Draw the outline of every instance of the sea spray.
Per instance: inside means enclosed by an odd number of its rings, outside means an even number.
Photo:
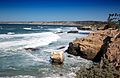
[[[13,47],[13,48],[17,46],[20,48],[23,47],[21,48],[30,48],[28,47],[33,48],[34,48],[47,45],[54,41],[58,41],[56,40],[60,38],[58,35],[51,32],[45,32],[43,33],[39,33],[25,34],[10,35],[1,35],[0,37],[3,38],[16,38],[21,37],[21,39],[17,40],[17,39],[12,41],[0,42],[0,45],[4,45],[2,46],[0,46],[0,48],[6,48]],[[20,45],[21,47],[19,47]]]

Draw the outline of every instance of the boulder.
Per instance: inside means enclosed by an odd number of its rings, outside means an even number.
[[[87,37],[83,38],[78,38],[72,42],[69,43],[69,46],[67,50],[65,51],[68,53],[76,56],[80,56],[89,60],[92,60],[96,62],[99,62],[105,53],[107,55],[109,59],[112,59],[113,55],[110,55],[108,51],[109,49],[114,55],[114,51],[111,50],[113,50],[116,48],[117,51],[115,51],[119,53],[120,56],[120,49],[116,47],[118,47],[119,46],[112,47],[114,43],[114,45],[119,45],[120,45],[120,44],[119,40],[118,41],[119,35],[120,31],[118,30],[114,30],[109,29],[105,30],[100,30],[93,33],[90,33]],[[118,40],[117,42],[115,41],[117,40]],[[116,57],[116,55],[113,56]],[[113,37],[114,39],[112,39]],[[111,40],[115,40],[113,41]],[[114,49],[112,49],[113,47]]]
[[[64,47],[66,46],[62,46],[58,48],[57,49],[57,50],[62,49],[66,48]]]
[[[37,48],[24,48],[25,50],[30,51],[35,51],[40,49]]]
[[[79,53],[80,49],[79,44],[75,44],[71,42],[70,41],[68,49],[66,51],[67,53],[72,54],[76,56],[79,56],[80,54],[79,55],[80,51]]]
[[[51,51],[51,55],[50,59],[51,57],[51,62],[54,63],[62,64],[64,60],[64,52],[62,51],[53,51],[52,53]]]
[[[69,31],[66,33],[78,33],[78,31]]]
[[[60,32],[55,32],[56,34],[63,33],[63,31],[58,31]]]
[[[77,27],[78,30],[93,30],[91,28],[87,27]]]
[[[101,46],[103,45],[103,41],[107,36],[103,38],[101,35],[97,34],[92,34],[88,36],[89,37],[77,39],[70,43],[69,42],[69,46],[67,50],[66,49],[67,53],[72,54],[78,56],[80,56],[87,59],[92,60],[94,59],[97,54],[100,50]]]
[[[73,56],[72,55],[68,55],[67,57],[72,58]]]

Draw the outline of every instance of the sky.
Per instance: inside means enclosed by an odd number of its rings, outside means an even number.
[[[120,0],[0,0],[0,21],[106,21],[109,13],[120,13]]]

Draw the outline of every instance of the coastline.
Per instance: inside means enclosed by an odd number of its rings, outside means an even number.
[[[93,48],[92,49],[93,51],[93,52],[87,49],[89,48],[89,47],[94,47],[94,46],[88,45],[87,47],[86,44],[82,44],[83,43],[89,43],[87,42],[93,43],[97,43],[92,45],[95,45],[95,48],[96,49],[96,46],[98,50],[98,48],[102,48],[101,47],[103,44],[105,45],[102,47],[106,46],[106,42],[107,44],[106,40],[108,36],[113,37],[119,32],[119,30],[115,30],[111,29],[103,30],[96,31],[93,33],[91,33],[87,36],[89,37],[86,37],[82,38],[82,36],[78,38],[78,35],[77,34],[81,34],[78,32],[73,33],[73,30],[70,35],[65,29],[63,34],[63,32],[58,33],[60,32],[58,31],[62,29],[57,30],[59,29],[57,27],[54,31],[54,29],[48,29],[50,31],[55,32],[55,30],[59,32],[54,34],[61,36],[59,35],[63,35],[61,37],[65,38],[65,39],[70,38],[71,40],[71,37],[75,39],[75,37],[77,37],[76,40],[72,41],[75,43],[77,43],[77,42],[81,44],[82,45],[83,45],[82,47],[84,51],[84,45],[85,47],[87,50],[86,51],[87,53],[84,53],[89,55],[86,56],[88,56],[88,58],[85,57],[83,56],[85,54],[79,56],[78,57],[75,56],[76,57],[72,56],[71,58],[71,55],[67,55],[66,57],[67,57],[66,61],[71,61],[72,58],[73,60],[73,57],[75,60],[73,61],[76,62],[77,62],[76,59],[78,60],[79,63],[80,60],[82,60],[77,58],[80,57],[79,58],[81,57],[80,56],[86,59],[89,59],[87,61],[91,60],[94,58],[90,58],[96,56],[96,54],[98,54],[96,50],[95,50],[93,50]],[[77,45],[71,44],[74,45],[70,47],[73,47],[72,51],[73,49],[74,51],[74,47],[76,51],[77,50],[77,52],[80,52],[78,51],[80,49],[80,50],[82,49]],[[59,76],[62,75],[61,77],[64,77],[64,74],[66,76],[66,74],[65,74],[59,72],[57,73],[53,73],[56,74]],[[116,41],[119,39],[119,33],[118,36],[115,37],[115,39],[111,39],[111,41],[117,40]],[[80,65],[80,63],[77,65],[73,63],[70,64],[73,65],[75,67],[79,65]],[[49,44],[51,45],[49,46],[53,45],[54,48],[51,49],[56,49],[54,44]],[[77,70],[76,68],[73,73],[77,71]],[[22,28],[22,30],[26,30],[25,28]],[[76,36],[73,37],[73,35],[75,35],[76,34]],[[89,53],[90,51],[92,53],[89,54]],[[98,47],[97,46],[97,45],[100,46],[100,47]],[[115,48],[117,47],[112,46]],[[99,41],[100,38],[101,41]],[[32,29],[31,27],[30,30]],[[30,29],[27,29],[27,31],[28,30]],[[31,25],[33,25],[32,23]],[[54,26],[52,27],[54,28]],[[68,28],[67,30],[69,30]],[[33,36],[35,36],[34,34]],[[35,35],[37,36],[39,35]],[[39,37],[35,37],[37,38]],[[66,40],[62,40],[64,41]],[[101,45],[99,45],[100,43]],[[112,45],[111,43],[110,45]],[[90,55],[91,57],[89,57]],[[33,30],[34,32],[34,29]],[[16,35],[17,37],[17,34]],[[94,41],[95,40],[97,41]],[[79,48],[79,49],[77,49],[78,48]],[[95,55],[94,54],[95,52]],[[116,58],[116,55],[115,56]],[[110,57],[111,59],[111,56]],[[82,64],[82,61],[81,62]]]
[[[101,76],[103,77],[101,78],[111,77],[109,78],[115,77],[119,78],[120,76],[119,71],[120,73],[120,60],[119,62],[120,58],[120,30],[118,29],[108,29],[104,30],[100,30],[90,33],[87,37],[83,38],[78,38],[72,42],[69,43],[69,46],[67,50],[66,50],[68,54],[71,54],[77,56],[82,56],[80,57],[84,58],[88,60],[91,60],[96,63],[98,64],[93,64],[92,67],[88,68],[83,68],[85,67],[81,68],[78,72],[75,73],[77,74],[76,78],[93,77],[91,78],[95,77],[99,77],[98,78]]]
[[[83,26],[92,25],[96,24],[94,25],[101,24],[107,24],[107,22],[105,21],[55,21],[45,22],[47,21],[41,22],[35,22],[33,21],[29,22],[31,21],[26,22],[22,21],[24,22],[20,21],[18,21],[14,22],[16,21],[12,21],[8,22],[10,21],[6,22],[1,22],[0,20],[0,24],[30,24],[43,25],[62,25],[67,26],[65,25],[76,26]]]
[[[105,21],[58,21],[44,22],[36,22],[32,21],[26,22],[22,21],[24,22],[21,21],[15,22],[10,21],[12,22],[0,22],[0,24],[23,24],[36,25],[56,25],[69,26],[73,26],[74,28],[74,26],[78,28],[80,30],[95,30],[104,29],[107,24],[107,22]]]

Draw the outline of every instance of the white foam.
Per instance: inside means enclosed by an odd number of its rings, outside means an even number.
[[[33,28],[22,28],[26,30],[31,30]]]
[[[78,30],[77,27],[67,27],[68,30]]]
[[[47,30],[49,30],[55,32],[61,32],[63,30],[60,28],[51,28]]]
[[[1,78],[37,78],[34,76],[26,75],[22,76],[24,75],[16,75],[18,76],[13,76],[9,77],[11,76],[0,77]]]
[[[10,35],[14,35],[16,33],[12,32],[9,32],[6,34]]]
[[[62,31],[64,32],[73,31],[78,31],[77,27],[64,27]]]
[[[39,33],[25,34],[19,34],[11,35],[7,35],[3,34],[5,35],[0,35],[1,38],[5,38],[3,37],[7,38],[5,37],[10,38],[23,37],[19,40],[10,41],[0,42],[0,46],[1,44],[2,46],[1,45],[0,48],[6,48],[11,47],[22,46],[22,48],[28,48],[29,47],[34,48],[47,45],[53,42],[54,41],[58,41],[56,40],[60,38],[58,35],[51,32],[46,32],[44,33]]]
[[[89,30],[79,30],[80,33],[91,33],[93,31]]]
[[[27,55],[27,57],[29,57],[33,59],[31,60],[43,62],[48,62],[42,58],[40,58],[28,52],[23,53]]]
[[[60,27],[62,28],[53,28],[47,29],[53,32],[62,32],[60,31],[64,32],[73,31],[78,31],[77,27],[62,27],[64,28]]]

